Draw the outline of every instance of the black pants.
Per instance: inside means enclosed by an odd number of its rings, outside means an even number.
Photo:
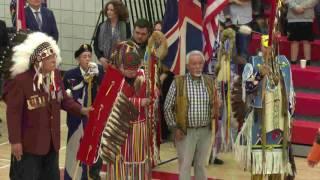
[[[24,152],[22,157],[20,161],[17,161],[15,157],[12,155],[11,157],[10,174],[10,179],[13,180],[58,180],[60,179],[60,175],[58,161],[58,152],[56,152],[52,149],[48,154],[44,155],[36,155]]]

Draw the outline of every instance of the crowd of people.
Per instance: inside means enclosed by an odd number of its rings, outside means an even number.
[[[300,43],[303,43],[303,53],[308,65],[310,65],[311,55],[311,43],[314,39],[319,38],[319,28],[320,30],[319,21],[320,23],[319,9],[320,3],[316,0],[301,1],[297,0],[288,0],[283,2],[279,8],[281,15],[278,20],[279,32],[283,36],[287,36],[287,38],[290,43],[290,51],[291,53],[289,58],[291,63],[295,65],[298,61],[298,58]],[[249,1],[231,0],[231,4],[224,10],[224,17],[220,19],[228,25],[230,24],[239,26],[242,25],[248,25],[256,32],[254,33],[264,34],[268,32],[268,21],[270,13],[272,0],[254,0],[256,1],[247,0]],[[249,35],[238,34],[236,40],[237,42],[238,52],[243,57],[248,57],[248,46],[251,39]]]
[[[131,34],[128,23],[129,14],[125,5],[119,0],[109,0],[103,9],[106,20],[98,25],[93,47],[89,44],[81,44],[74,54],[74,59],[78,62],[78,66],[65,72],[63,78],[57,68],[61,60],[58,44],[59,33],[53,12],[42,5],[41,0],[27,0],[29,6],[25,7],[27,32],[18,33],[9,40],[5,23],[0,20],[0,50],[3,55],[1,70],[2,75],[1,82],[3,87],[2,97],[7,106],[8,135],[12,153],[10,169],[10,179],[59,179],[58,155],[60,146],[60,109],[66,110],[68,131],[64,180],[76,177],[83,179],[101,179],[100,174],[103,158],[98,157],[92,166],[81,164],[80,171],[74,164],[92,106],[104,77],[109,68],[117,69],[125,79],[120,91],[126,96],[139,114],[138,118],[129,120],[131,129],[120,149],[107,148],[111,151],[120,151],[113,166],[108,166],[108,179],[128,177],[132,179],[146,179],[150,177],[150,169],[158,163],[160,143],[173,140],[177,151],[180,175],[179,180],[190,180],[192,165],[196,180],[207,180],[206,169],[207,163],[223,164],[223,161],[217,158],[217,151],[228,151],[233,148],[245,169],[250,171],[253,179],[280,179],[283,175],[288,179],[294,179],[295,167],[290,144],[290,122],[294,107],[294,93],[292,83],[290,65],[298,62],[299,43],[302,41],[305,59],[310,63],[311,57],[310,43],[314,40],[312,25],[317,12],[318,0],[288,0],[281,8],[285,20],[279,21],[283,35],[287,34],[291,45],[291,55],[288,59],[283,56],[273,57],[272,48],[268,43],[269,36],[261,35],[261,54],[250,54],[248,48],[252,35],[238,32],[237,27],[244,25],[249,26],[257,33],[268,34],[268,0],[231,0],[219,18],[221,38],[216,49],[214,76],[205,74],[208,65],[202,52],[194,50],[187,53],[186,60],[187,74],[176,77],[165,64],[158,67],[159,81],[155,98],[148,97],[148,69],[145,63],[147,58],[158,55],[149,49],[148,41],[154,32],[161,32],[162,22],[158,21],[153,25],[145,19],[135,20]],[[242,111],[235,109],[231,101],[231,88],[236,86],[237,82],[228,76],[240,77],[240,87],[242,91],[236,102],[244,102],[241,108],[248,108]],[[156,110],[159,115],[159,121],[150,120],[147,108],[153,104],[156,99],[160,100]],[[229,49],[224,46],[225,40],[229,40],[232,44]],[[98,60],[98,64],[93,61],[94,54]],[[235,117],[231,117],[232,112],[236,112]],[[278,66],[285,63],[289,66]],[[148,119],[152,125],[150,130]]]

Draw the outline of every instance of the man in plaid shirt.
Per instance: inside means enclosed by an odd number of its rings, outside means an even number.
[[[217,94],[214,82],[211,77],[202,74],[205,59],[201,51],[192,51],[187,54],[187,58],[186,61],[188,72],[185,76],[177,76],[172,83],[166,98],[164,106],[165,118],[168,125],[171,129],[173,129],[175,145],[176,145],[179,162],[180,180],[190,180],[192,161],[194,160],[195,179],[200,180],[207,180],[205,167],[208,161],[208,155],[211,148],[211,144],[215,129],[215,120],[217,116],[218,109]]]

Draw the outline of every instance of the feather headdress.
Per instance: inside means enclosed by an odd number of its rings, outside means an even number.
[[[58,67],[61,62],[60,50],[55,40],[47,35],[43,33],[39,32],[35,32],[30,34],[29,34],[25,40],[21,44],[14,47],[13,49],[13,53],[12,60],[13,64],[11,68],[10,67],[11,76],[12,78],[19,74],[24,72],[28,70],[32,64],[31,57],[34,53],[34,52],[41,44],[45,43],[49,43],[49,44],[53,50],[53,51],[56,55],[57,65]]]

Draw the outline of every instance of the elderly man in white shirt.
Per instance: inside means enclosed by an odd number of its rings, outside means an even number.
[[[212,138],[214,134],[218,109],[218,102],[217,93],[213,79],[210,76],[202,74],[204,63],[204,57],[201,51],[192,51],[187,54],[187,65],[188,73],[183,76],[177,76],[172,83],[166,98],[164,108],[165,118],[169,128],[173,129],[174,136],[179,162],[179,180],[190,180],[192,162],[194,159],[194,167],[195,179],[200,180],[206,180],[206,165],[208,161],[208,155],[212,146]]]

